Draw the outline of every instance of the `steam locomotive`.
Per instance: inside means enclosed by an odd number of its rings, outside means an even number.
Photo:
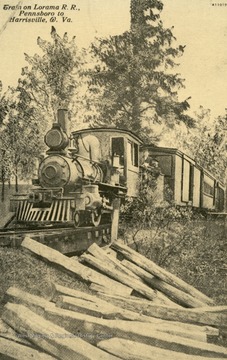
[[[143,143],[136,135],[128,131],[110,128],[89,129],[72,132],[70,139],[67,134],[67,111],[60,109],[58,113],[58,120],[46,134],[44,139],[48,148],[46,156],[39,166],[37,179],[33,180],[34,187],[29,195],[21,195],[14,197],[11,201],[11,210],[16,211],[16,221],[20,223],[43,225],[67,223],[76,227],[83,226],[97,226],[102,222],[110,222],[114,207],[114,201],[123,198],[127,195],[135,195],[137,191],[137,183],[139,176],[139,146]]]
[[[224,210],[225,186],[192,159],[176,149],[160,147],[144,143],[138,136],[130,131],[113,128],[92,128],[75,131],[68,138],[67,121],[67,111],[61,108],[58,112],[58,122],[54,124],[45,136],[45,142],[48,148],[47,155],[39,165],[38,178],[33,181],[33,188],[30,194],[16,196],[11,201],[11,210],[16,211],[16,219],[18,223],[31,224],[35,225],[66,224],[78,227],[91,225],[96,227],[103,222],[111,222],[117,201],[119,209],[120,200],[128,196],[137,197],[140,179],[145,167],[149,168],[149,162],[157,163],[161,171],[157,179],[157,191],[160,204],[164,198],[164,189],[167,184],[172,191],[172,200],[177,205],[222,212]]]

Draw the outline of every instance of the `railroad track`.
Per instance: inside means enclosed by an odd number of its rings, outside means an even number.
[[[25,236],[29,236],[29,237],[57,250],[64,254],[67,254],[84,251],[94,242],[100,245],[104,242],[108,243],[110,239],[111,229],[111,224],[105,224],[97,227],[89,227],[73,228],[75,227],[39,228],[40,229],[34,228],[29,229],[23,228],[15,228],[11,227],[2,229],[0,229],[0,247],[19,247]]]

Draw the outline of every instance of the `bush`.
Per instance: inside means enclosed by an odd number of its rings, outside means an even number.
[[[122,207],[122,219],[120,232],[126,243],[132,244],[135,249],[161,266],[167,269],[213,298],[219,303],[226,303],[226,299],[227,283],[224,279],[224,273],[227,269],[225,261],[226,246],[225,237],[224,220],[212,220],[188,207],[177,207],[173,204],[169,202],[163,203],[162,207],[156,207],[156,203],[152,187],[146,186],[141,189],[139,198],[129,198]]]

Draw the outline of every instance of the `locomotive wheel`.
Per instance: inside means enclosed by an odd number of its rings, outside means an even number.
[[[75,227],[79,227],[81,224],[81,215],[79,211],[76,211],[74,214],[74,225]]]
[[[92,223],[94,226],[98,226],[100,224],[101,220],[101,215],[102,217],[101,210],[99,209],[97,209],[91,212],[91,219]]]

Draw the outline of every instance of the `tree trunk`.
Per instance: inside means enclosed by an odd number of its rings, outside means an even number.
[[[6,151],[2,150],[2,161],[1,176],[2,188],[1,193],[1,197],[2,203],[5,199],[5,173],[4,158],[5,152]]]
[[[3,174],[2,176],[2,180],[1,178],[2,184],[1,197],[2,203],[5,199],[5,184]]]
[[[15,190],[17,194],[18,192],[18,175],[17,170],[16,168],[15,177]]]

